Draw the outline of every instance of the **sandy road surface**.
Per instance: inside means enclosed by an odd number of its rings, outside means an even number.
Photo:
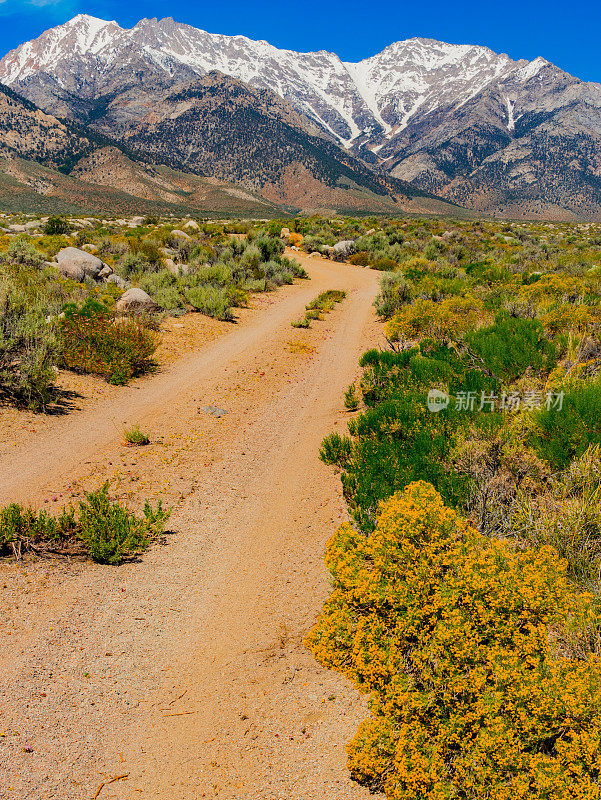
[[[286,800],[340,800],[370,796],[347,778],[344,747],[365,712],[354,690],[340,678],[319,668],[301,644],[329,588],[322,558],[325,543],[345,514],[337,478],[316,459],[321,437],[345,422],[341,394],[358,373],[357,361],[364,348],[381,342],[371,304],[377,290],[377,275],[364,269],[305,259],[312,281],[282,290],[268,309],[162,374],[119,393],[107,408],[92,407],[57,420],[34,441],[26,440],[0,459],[0,503],[15,499],[39,502],[50,492],[60,495],[83,475],[105,478],[123,454],[115,424],[138,420],[160,443],[125,462],[130,478],[143,494],[160,494],[177,478],[182,499],[176,506],[167,543],[146,553],[141,562],[112,568],[90,565],[2,567],[5,587],[17,601],[1,613],[7,621],[0,646],[0,799],[92,798],[103,782],[99,798],[185,800],[207,797]],[[309,332],[290,328],[307,301],[326,288],[347,289],[347,300]],[[201,411],[206,403],[228,412],[218,419]]]

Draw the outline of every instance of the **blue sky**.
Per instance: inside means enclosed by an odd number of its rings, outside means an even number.
[[[259,3],[248,0],[213,0],[206,2],[191,0],[119,0],[0,0],[0,54],[81,12],[107,19],[116,19],[122,26],[131,27],[141,18],[170,16],[212,32],[246,35],[255,39],[266,39],[276,46],[305,51],[321,49],[334,50],[345,60],[358,60],[378,52],[393,41],[418,36],[430,37],[454,43],[482,44],[516,58],[532,59],[540,55],[580,78],[601,82],[600,32],[601,22],[601,4],[587,0],[574,0],[570,3],[538,0],[507,0],[490,4],[485,0],[462,2],[435,0],[413,0],[409,2],[338,0],[269,1]]]

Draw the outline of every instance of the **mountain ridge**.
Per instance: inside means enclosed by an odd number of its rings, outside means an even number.
[[[531,61],[514,59],[479,45],[456,45],[418,37],[392,43],[381,52],[357,62],[346,62],[327,50],[299,53],[245,37],[209,33],[172,19],[144,19],[128,30],[114,22],[80,15],[9,52],[0,62],[0,80],[49,113],[127,140],[138,120],[117,118],[118,102],[136,115],[149,94],[193,84],[215,70],[247,85],[250,91],[271,91],[299,116],[294,126],[333,144],[371,167],[375,173],[407,181],[416,188],[483,213],[601,218],[601,161],[601,85],[579,80],[540,56]]]

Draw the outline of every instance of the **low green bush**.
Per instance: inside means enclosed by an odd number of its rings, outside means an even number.
[[[185,297],[188,302],[195,310],[222,321],[231,321],[234,319],[231,307],[231,298],[227,289],[209,284],[207,285],[199,285],[186,288],[185,293]]]
[[[322,293],[307,305],[304,319],[298,320],[291,323],[294,328],[310,328],[310,321],[321,319],[322,314],[327,313],[332,310],[337,303],[341,302],[346,296],[346,292],[339,290],[328,290]]]
[[[468,356],[460,356],[448,348],[425,344],[421,347],[399,352],[371,350],[366,353],[360,362],[364,371],[360,385],[366,409],[349,422],[349,437],[332,434],[323,441],[319,458],[326,463],[338,466],[342,472],[343,491],[354,520],[365,533],[373,531],[380,502],[412,481],[423,478],[433,484],[449,504],[459,507],[469,496],[470,478],[453,470],[449,464],[459,433],[469,426],[488,426],[498,424],[498,417],[487,410],[480,414],[477,407],[466,411],[457,409],[453,402],[435,414],[428,409],[427,396],[431,388],[438,388],[455,395],[460,391],[491,392],[497,384],[486,372],[472,367]]]
[[[542,324],[537,320],[512,317],[506,312],[501,311],[491,326],[483,327],[469,333],[466,339],[472,349],[498,378],[506,382],[513,382],[529,368],[535,371],[551,372],[557,363],[557,346],[545,337]]]
[[[51,400],[53,393],[53,383],[56,377],[55,366],[59,357],[60,343],[55,320],[47,320],[44,316],[44,308],[31,301],[26,292],[11,284],[4,284],[0,289],[0,396],[17,404],[26,406],[33,410],[42,410]]]
[[[13,504],[0,510],[0,553],[18,554],[23,550],[41,550],[45,548],[68,550],[79,548],[93,560],[104,564],[120,564],[124,560],[145,550],[152,540],[163,533],[171,512],[162,508],[161,501],[154,510],[147,501],[142,516],[138,517],[118,503],[111,501],[106,483],[100,490],[87,494],[76,510],[71,507],[64,509],[57,518],[43,511],[37,512]]]
[[[543,407],[532,412],[532,426],[529,436],[529,442],[538,455],[556,469],[565,469],[573,458],[582,456],[589,446],[601,443],[601,376],[595,380],[564,389],[562,401],[552,403],[549,408]]]
[[[44,261],[44,257],[40,251],[35,247],[30,239],[25,235],[21,235],[12,239],[3,258],[4,261],[11,264],[32,267],[40,267]]]
[[[406,281],[401,272],[388,272],[384,271],[381,276],[379,285],[380,291],[374,302],[374,306],[379,317],[383,319],[389,319],[399,310],[413,299],[413,288],[411,284]]]
[[[51,216],[46,222],[43,227],[43,234],[51,236],[69,234],[71,227],[67,220],[59,216]]]

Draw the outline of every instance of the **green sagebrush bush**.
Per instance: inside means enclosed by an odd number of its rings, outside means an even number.
[[[232,311],[232,301],[230,293],[226,288],[215,286],[211,284],[205,285],[197,285],[186,288],[184,293],[187,301],[195,310],[222,321],[231,321],[234,319]]]
[[[413,289],[411,284],[406,281],[401,272],[383,272],[381,276],[379,285],[380,291],[374,302],[374,306],[379,317],[383,319],[388,319],[392,317],[396,311],[400,310],[403,306],[411,301],[413,296]]]
[[[458,431],[465,425],[495,426],[498,422],[496,414],[458,411],[451,402],[446,409],[433,413],[427,409],[427,394],[431,388],[438,387],[453,393],[459,391],[490,392],[496,385],[494,379],[482,371],[470,367],[468,358],[458,356],[454,351],[424,343],[422,347],[399,352],[373,350],[365,353],[360,362],[364,371],[361,383],[362,394],[366,409],[349,423],[349,437],[332,434],[324,439],[320,453],[321,461],[341,468],[344,495],[356,522],[365,533],[373,530],[380,502],[412,481],[422,479],[432,482],[449,503],[455,506],[466,500],[471,479],[450,469],[449,462]]]
[[[33,410],[42,410],[52,398],[54,381],[56,377],[55,368],[59,355],[60,344],[55,320],[47,320],[44,304],[36,301],[25,290],[9,280],[0,282],[0,396],[14,403],[28,407]]]
[[[171,512],[162,508],[161,501],[154,510],[147,501],[142,516],[138,517],[119,504],[111,501],[106,483],[100,490],[87,494],[76,510],[72,508],[63,509],[58,518],[43,511],[37,512],[12,504],[0,510],[0,553],[17,552],[21,549],[41,548],[49,546],[64,548],[74,541],[96,562],[115,565],[147,548],[152,540],[163,533]]]
[[[575,655],[571,625],[599,629],[599,603],[593,595],[576,593],[567,581],[565,564],[552,548],[513,549],[509,543],[480,535],[444,504],[431,485],[420,481],[410,485],[383,504],[376,529],[368,538],[344,524],[328,545],[326,561],[334,580],[333,591],[306,642],[320,663],[347,676],[368,696],[372,716],[363,723],[347,750],[352,777],[376,791],[385,791],[388,800],[568,800],[598,800],[601,771],[601,661],[590,651]]]
[[[34,267],[40,267],[43,263],[44,257],[40,251],[34,246],[32,242],[25,234],[12,239],[3,258],[6,263],[23,266]]]
[[[601,444],[601,376],[592,381],[565,388],[562,403],[554,403],[549,408],[545,407],[532,411],[532,425],[529,442],[540,458],[545,459],[553,468],[565,468],[573,458],[581,456],[591,444]]]
[[[557,363],[557,346],[545,337],[542,324],[537,320],[512,317],[504,311],[499,313],[493,324],[468,333],[466,340],[472,349],[498,378],[504,381],[511,382],[517,379],[529,368],[537,372],[540,371],[551,372]]]
[[[158,345],[158,336],[143,320],[131,318],[114,319],[113,315],[106,306],[92,299],[87,299],[83,305],[71,304],[67,305],[61,322],[62,344],[62,362],[65,367],[76,372],[96,374],[117,385],[123,385],[133,377],[153,370],[156,366],[152,358]]]

